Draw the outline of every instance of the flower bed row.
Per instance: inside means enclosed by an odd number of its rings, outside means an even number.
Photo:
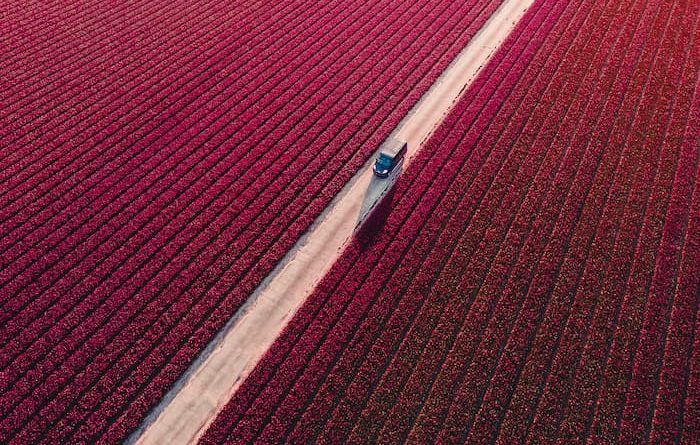
[[[686,126],[687,132],[684,139],[678,138],[675,143],[683,145],[669,207],[677,215],[683,215],[688,212],[688,221],[685,226],[686,236],[681,238],[683,222],[676,219],[664,227],[665,247],[679,257],[679,278],[673,289],[673,282],[665,281],[670,287],[664,295],[674,292],[673,304],[670,310],[669,322],[663,351],[660,347],[655,353],[664,353],[658,379],[658,393],[655,401],[650,436],[650,441],[661,441],[666,437],[683,437],[689,442],[694,432],[692,427],[679,418],[678,413],[685,411],[687,419],[697,419],[700,413],[697,373],[698,335],[697,325],[697,299],[692,288],[700,279],[700,270],[695,266],[700,260],[700,239],[699,234],[700,210],[700,184],[697,180],[697,153],[693,147],[697,147],[700,110],[700,98],[696,94],[689,121],[673,120],[670,125]],[[690,80],[693,68],[689,65],[685,74]],[[669,275],[655,275],[655,279],[667,280]],[[683,206],[690,195],[692,199],[690,206]],[[647,311],[647,316],[653,316],[653,311]],[[680,132],[674,131],[677,138]],[[661,296],[663,290],[657,290]]]
[[[294,8],[284,5],[267,19],[247,21],[232,33],[226,20],[241,20],[240,14],[212,15],[193,30],[200,42],[213,39],[203,52],[181,61],[175,56],[193,52],[180,42],[184,28],[172,29],[173,47],[117,47],[116,51],[134,51],[127,57],[155,59],[135,68],[130,62],[115,68],[114,78],[128,80],[125,96],[115,98],[113,92],[76,87],[66,71],[51,81],[66,86],[45,99],[38,89],[35,109],[9,109],[20,150],[3,158],[2,231],[0,279],[3,295],[0,359],[3,368],[0,437],[14,442],[120,441],[130,432],[391,130],[499,4],[494,2],[376,2],[343,9],[334,1],[294,16]],[[90,58],[76,77],[89,74]],[[39,132],[26,132],[28,122],[41,128]],[[73,97],[85,108],[74,110]],[[276,19],[285,23],[277,34]]]
[[[692,36],[699,6],[686,2],[636,1],[596,1],[537,3],[430,141],[425,151],[400,179],[386,223],[368,245],[358,241],[335,266],[204,436],[201,443],[348,443],[449,443],[591,441],[644,443],[672,439],[697,440],[697,378],[691,361],[695,354],[693,288],[700,276],[687,268],[698,241],[693,225],[691,199],[698,161],[693,72],[697,73],[697,42]],[[612,352],[591,348],[611,344]]]

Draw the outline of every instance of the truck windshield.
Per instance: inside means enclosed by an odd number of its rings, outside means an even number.
[[[392,163],[392,159],[382,154],[380,154],[377,160],[377,163],[383,166],[389,167]]]

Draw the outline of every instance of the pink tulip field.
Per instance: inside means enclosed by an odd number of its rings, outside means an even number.
[[[0,83],[0,443],[120,443],[131,433],[245,300],[500,5],[501,0],[419,0],[408,2],[399,0],[167,1],[32,0],[0,3]]]
[[[402,173],[379,207],[324,277],[199,440],[201,445],[303,443],[340,444],[700,444],[700,0],[536,0]],[[219,332],[505,0],[126,0],[0,0],[0,444],[124,444]]]
[[[203,437],[201,444],[284,443],[589,444],[700,443],[700,180],[700,61],[699,2],[690,0],[537,0],[398,181],[386,217],[349,246]]]

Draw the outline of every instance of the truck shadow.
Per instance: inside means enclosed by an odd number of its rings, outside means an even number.
[[[376,237],[383,229],[390,214],[395,194],[395,184],[403,168],[402,160],[394,169],[389,177],[384,179],[373,176],[373,177],[364,196],[356,224],[355,235],[356,240],[363,246],[367,247],[373,243]]]

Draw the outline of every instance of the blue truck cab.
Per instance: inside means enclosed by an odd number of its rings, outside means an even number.
[[[385,178],[389,176],[390,172],[398,165],[407,152],[407,143],[396,139],[390,138],[380,147],[379,153],[376,159],[373,170],[375,175],[381,178]]]

